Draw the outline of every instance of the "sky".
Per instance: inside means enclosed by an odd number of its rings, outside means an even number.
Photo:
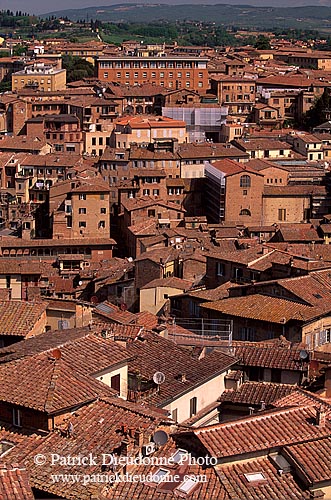
[[[35,14],[42,14],[55,11],[67,9],[74,9],[95,6],[104,6],[116,4],[131,3],[139,3],[143,4],[152,3],[157,3],[155,0],[146,0],[142,2],[131,0],[58,0],[54,1],[48,0],[0,0],[0,9],[9,9],[15,12],[18,10]],[[158,3],[170,4],[182,4],[186,3],[203,4],[219,4],[248,5],[267,6],[271,5],[280,7],[284,6],[288,7],[304,5],[327,6],[331,7],[331,0],[158,0]]]

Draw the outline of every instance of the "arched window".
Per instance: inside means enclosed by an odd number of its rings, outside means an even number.
[[[246,209],[242,209],[240,212],[240,215],[243,216],[251,216],[251,214],[250,210]]]
[[[251,186],[251,179],[249,175],[242,175],[240,178],[240,187],[245,188],[247,188]]]

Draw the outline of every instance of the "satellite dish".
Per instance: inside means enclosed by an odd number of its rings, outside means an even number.
[[[153,436],[153,440],[157,445],[161,446],[167,443],[168,439],[169,439],[168,435],[165,431],[161,430],[160,430],[156,432],[155,433]]]
[[[78,284],[80,286],[82,286],[83,282],[81,281],[79,281]]]
[[[307,351],[305,350],[301,350],[299,354],[300,360],[302,360],[303,361],[307,359],[309,355]]]
[[[153,380],[155,384],[160,385],[165,382],[165,377],[164,373],[160,372],[155,372],[153,376]]]
[[[51,354],[52,354],[53,358],[59,360],[61,357],[61,353],[60,349],[57,348],[53,350]]]

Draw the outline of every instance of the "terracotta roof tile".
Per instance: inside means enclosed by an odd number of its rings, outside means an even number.
[[[217,470],[219,478],[230,499],[235,500],[241,499],[260,500],[302,500],[310,498],[309,493],[305,488],[299,485],[292,474],[286,474],[280,475],[276,466],[266,457],[239,463],[235,463],[230,465],[219,466]],[[245,474],[255,474],[258,473],[263,474],[264,480],[249,483]]]
[[[315,307],[315,308],[289,300],[282,298],[256,294],[239,297],[231,297],[227,299],[216,301],[211,303],[201,304],[202,308],[219,312],[224,315],[253,319],[273,323],[284,324],[284,317],[287,322],[291,320],[295,320],[303,322],[314,317],[321,315],[322,311]]]
[[[84,402],[91,401],[102,395],[112,396],[115,392],[104,384],[90,377],[84,376],[74,371],[71,366],[62,359],[56,359],[51,352],[38,354],[34,356],[25,358],[0,365],[0,377],[2,382],[0,389],[0,400],[44,412],[48,414],[61,410],[74,407]]]
[[[300,355],[300,348],[290,348],[282,347],[277,344],[265,345],[267,344],[253,343],[249,344],[245,342],[234,342],[234,355],[241,360],[238,363],[239,366],[256,366],[274,369],[292,370],[296,371],[301,368]]]
[[[324,481],[330,481],[331,475],[330,454],[331,456],[331,436],[326,437],[326,438],[288,446],[285,448],[285,452],[300,466],[309,485]]]
[[[301,442],[311,439],[321,438],[329,435],[331,430],[331,424],[328,419],[326,426],[319,426],[315,425],[316,413],[315,407],[311,405],[270,411],[231,422],[218,424],[211,426],[197,429],[193,431],[194,435],[198,438],[211,456],[215,456],[221,458],[232,457],[238,455],[260,451],[270,451],[289,444]]]
[[[130,354],[135,357],[129,364],[129,373],[139,373],[147,380],[152,380],[153,374],[157,371],[162,371],[165,375],[165,380],[160,391],[155,391],[148,400],[151,403],[164,406],[166,402],[178,397],[182,393],[200,384],[205,380],[225,370],[235,363],[236,359],[231,356],[215,351],[200,360],[193,358],[190,352],[178,346],[173,342],[154,333],[145,331],[141,333],[135,341],[127,344],[127,349]],[[185,380],[180,379],[182,374],[185,374]]]
[[[3,500],[34,500],[34,496],[29,482],[28,474],[25,468],[21,467],[17,465],[7,465],[0,462],[0,498]]]
[[[161,287],[165,287],[176,288],[184,291],[188,290],[192,287],[193,283],[192,281],[187,280],[175,277],[167,277],[169,278],[164,278],[156,279],[151,281],[147,284],[142,287],[141,289],[145,289]]]
[[[295,390],[295,387],[288,384],[282,384],[267,382],[245,382],[236,390],[225,390],[218,400],[224,403],[244,404],[259,405],[262,401],[268,404],[278,399],[291,393]]]
[[[47,303],[38,303],[14,300],[10,301],[0,301],[0,314],[1,320],[0,331],[0,335],[19,336],[25,337],[30,332],[46,310]]]

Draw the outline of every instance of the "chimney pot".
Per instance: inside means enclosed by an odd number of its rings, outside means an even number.
[[[324,408],[323,405],[320,405],[320,406],[316,408],[316,425],[319,427],[325,427],[326,423],[326,413]]]

